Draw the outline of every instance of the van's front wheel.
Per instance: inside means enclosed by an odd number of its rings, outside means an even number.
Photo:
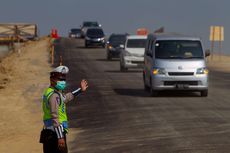
[[[158,96],[159,92],[159,91],[153,89],[152,84],[152,80],[150,80],[150,96],[154,97]]]
[[[124,68],[122,57],[120,60],[120,71],[123,72],[127,71],[129,69],[125,67]]]
[[[129,68],[125,68],[121,63],[120,65],[120,71],[122,72],[126,72],[128,69]]]
[[[111,53],[107,52],[107,60],[111,60],[112,59],[110,54]]]
[[[207,97],[208,95],[208,90],[204,90],[199,93],[201,93],[201,97]]]
[[[144,87],[145,91],[149,91],[150,88],[149,87],[146,83],[145,79],[145,75],[143,71],[143,79]]]
[[[85,48],[88,48],[88,44],[89,43],[85,42]]]

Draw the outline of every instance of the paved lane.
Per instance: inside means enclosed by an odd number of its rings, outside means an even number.
[[[129,72],[119,72],[119,61],[116,60],[110,61],[105,60],[105,50],[100,48],[84,48],[79,40],[62,39],[56,43],[57,58],[61,53],[65,65],[69,66],[70,72],[68,80],[70,89],[77,85],[81,78],[86,78],[89,82],[90,87],[86,94],[78,98],[78,101],[69,104],[68,109],[70,116],[70,123],[71,131],[78,131],[70,136],[75,138],[69,142],[69,147],[72,153],[171,153],[175,152],[194,153],[226,153],[230,151],[230,74],[211,71],[210,80],[210,90],[208,98],[199,97],[199,93],[169,92],[161,93],[159,97],[149,97],[149,94],[143,90],[142,74],[140,70],[133,70]]]

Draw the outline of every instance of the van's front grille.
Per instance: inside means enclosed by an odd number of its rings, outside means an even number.
[[[144,61],[132,61],[133,64],[144,64]]]
[[[168,72],[168,75],[173,76],[190,76],[194,75],[194,72]]]
[[[166,86],[179,85],[177,84],[184,85],[198,85],[198,81],[164,81],[164,85]]]

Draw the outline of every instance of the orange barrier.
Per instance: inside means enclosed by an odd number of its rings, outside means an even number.
[[[148,29],[144,28],[141,28],[137,29],[136,33],[138,34],[136,35],[148,35]]]
[[[58,38],[59,37],[57,29],[53,28],[51,31],[51,37],[54,38]]]

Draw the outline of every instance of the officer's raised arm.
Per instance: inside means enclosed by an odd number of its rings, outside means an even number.
[[[83,79],[80,84],[80,87],[71,92],[65,94],[64,96],[65,98],[64,99],[65,103],[67,103],[72,100],[75,98],[73,97],[76,97],[80,95],[81,95],[82,92],[85,92],[88,87],[88,84],[86,80],[84,79]]]

